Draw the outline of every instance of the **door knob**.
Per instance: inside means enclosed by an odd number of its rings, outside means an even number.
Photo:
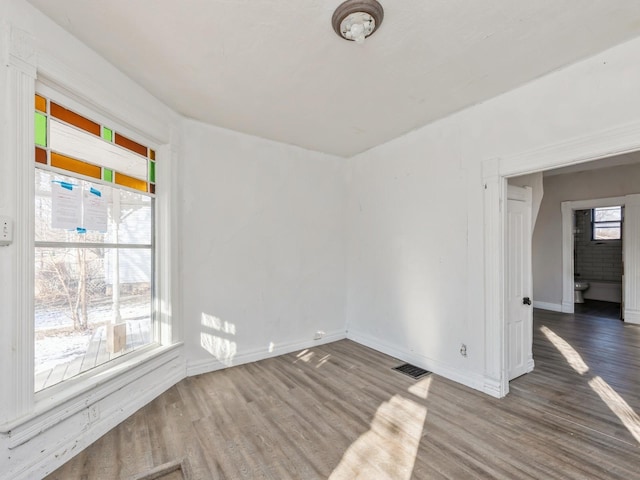
[[[531,305],[532,302],[531,301],[529,297],[524,297],[523,300],[523,304],[527,305]]]

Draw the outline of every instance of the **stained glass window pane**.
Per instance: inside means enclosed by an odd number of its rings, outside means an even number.
[[[35,161],[38,163],[45,164],[46,166],[47,162],[47,151],[41,148],[37,147],[35,147]]]
[[[150,161],[149,164],[149,181],[153,183],[155,183],[155,162]]]
[[[102,129],[102,138],[110,142],[114,141],[113,140],[113,132],[111,129],[104,127]]]
[[[35,126],[34,124],[35,132],[34,130],[35,138],[35,144],[43,147],[47,146],[47,116],[37,112],[35,114]]]
[[[53,102],[50,102],[50,115],[64,121],[79,128],[100,137],[100,125]]]
[[[116,171],[115,179],[115,183],[124,186],[138,190],[142,191],[147,192],[147,186],[148,186],[147,182],[131,177],[122,174]]]
[[[41,96],[36,94],[35,97],[35,106],[36,110],[38,110],[42,112],[46,112],[46,100],[45,98]]]
[[[101,177],[101,168],[97,166],[59,154],[55,152],[51,152],[51,166],[95,178],[100,179]]]
[[[121,146],[141,155],[147,158],[147,147],[144,146],[117,133],[115,133],[115,143]]]

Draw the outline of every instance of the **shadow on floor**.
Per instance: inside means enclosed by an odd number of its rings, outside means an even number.
[[[610,302],[595,300],[585,299],[585,303],[579,304],[578,303],[574,304],[574,313],[580,315],[586,315],[601,318],[613,319],[620,320],[621,316],[620,307],[621,307],[620,303]]]

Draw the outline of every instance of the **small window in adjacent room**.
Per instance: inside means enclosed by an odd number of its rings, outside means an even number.
[[[622,206],[613,206],[611,207],[594,208],[592,211],[592,240],[596,241],[621,240]]]

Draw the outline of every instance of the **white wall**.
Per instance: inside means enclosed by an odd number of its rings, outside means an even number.
[[[536,168],[527,169],[527,152],[564,143],[576,138],[593,135],[604,136],[610,128],[640,120],[640,97],[636,92],[640,78],[640,38],[554,73],[506,94],[437,122],[353,158],[350,162],[348,233],[348,336],[478,388],[487,377],[489,351],[485,351],[485,332],[484,273],[483,184],[482,161],[508,157],[510,172],[522,174],[533,172]],[[460,343],[467,344],[468,358],[459,355]]]
[[[534,299],[538,302],[562,306],[562,225],[561,202],[623,196],[640,192],[640,164],[633,164],[580,172],[549,176],[544,178],[545,193],[533,237],[532,251],[534,287]]]
[[[246,362],[320,343],[312,339],[317,330],[325,331],[324,341],[345,338],[346,277],[345,272],[345,244],[346,160],[213,127],[188,120],[185,124],[184,156],[189,159],[189,166],[183,170],[181,228],[183,251],[182,262],[188,369],[191,374]]]

